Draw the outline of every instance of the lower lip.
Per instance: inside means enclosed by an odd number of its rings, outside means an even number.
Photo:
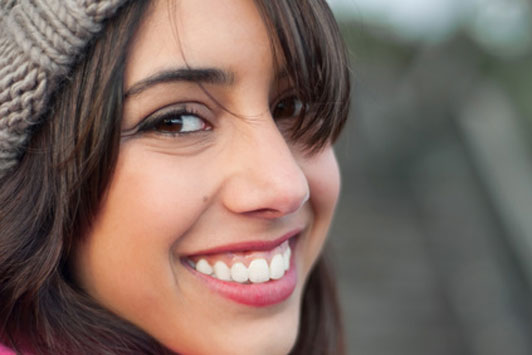
[[[256,307],[264,307],[274,305],[284,301],[293,293],[297,283],[297,277],[296,266],[294,260],[294,253],[291,254],[290,267],[282,278],[277,280],[271,280],[267,282],[254,284],[242,284],[234,282],[226,282],[198,272],[186,263],[182,264],[204,282],[212,290],[226,298],[241,304]]]

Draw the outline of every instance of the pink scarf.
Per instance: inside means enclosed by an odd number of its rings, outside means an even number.
[[[15,355],[15,352],[12,350],[6,347],[0,343],[0,355]]]

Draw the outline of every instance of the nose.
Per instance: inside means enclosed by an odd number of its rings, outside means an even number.
[[[278,218],[296,212],[309,198],[309,187],[307,179],[302,169],[291,150],[289,145],[271,118],[268,122],[251,124],[244,132],[240,132],[232,141],[230,152],[230,173],[225,182],[222,197],[226,208],[234,213],[250,215],[262,218]]]

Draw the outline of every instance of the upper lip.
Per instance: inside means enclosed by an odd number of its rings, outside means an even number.
[[[216,254],[227,252],[261,251],[265,251],[273,249],[287,240],[299,234],[302,230],[302,228],[298,228],[291,231],[273,240],[261,240],[245,241],[228,244],[207,249],[195,252],[187,257],[203,255]]]

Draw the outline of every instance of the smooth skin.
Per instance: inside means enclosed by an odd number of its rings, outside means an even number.
[[[77,280],[86,291],[107,308],[138,326],[171,349],[182,354],[287,354],[297,338],[301,299],[304,283],[323,246],[338,196],[340,183],[337,163],[331,146],[314,155],[304,154],[300,145],[290,141],[286,129],[290,111],[287,107],[298,107],[289,83],[276,73],[267,30],[252,0],[182,0],[178,2],[160,0],[153,3],[135,37],[127,62],[124,87],[127,93],[122,121],[122,139],[116,169],[91,230],[75,252],[74,264]],[[298,277],[296,289],[288,299],[272,306],[254,307],[236,303],[207,288],[204,282],[182,264],[181,258],[199,251],[244,241],[271,241],[297,228],[303,229],[294,251]],[[203,90],[197,83],[176,78],[187,69],[208,69],[218,75],[202,83]],[[173,78],[160,81],[161,73],[173,73]]]

